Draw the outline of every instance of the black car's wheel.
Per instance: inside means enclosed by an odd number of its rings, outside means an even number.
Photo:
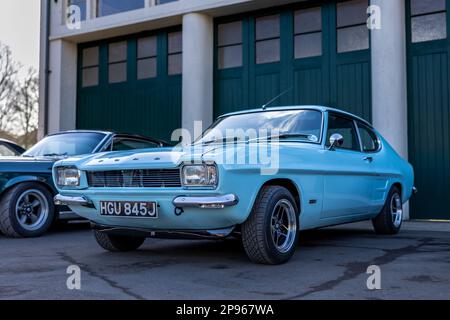
[[[373,226],[377,234],[397,234],[400,230],[402,224],[403,216],[403,208],[401,194],[400,190],[394,186],[390,191],[386,200],[386,202],[382,210],[378,216],[372,220]]]
[[[53,202],[53,196],[47,188],[39,183],[34,182],[30,182],[17,185],[8,190],[0,199],[0,229],[4,235],[11,237],[35,237],[40,236],[45,233],[54,221],[55,209]]]
[[[101,231],[94,230],[94,235],[97,242],[102,248],[108,251],[117,252],[124,252],[133,251],[139,248],[144,242],[145,238],[140,237],[136,237],[117,235],[112,235],[100,232]]]
[[[264,264],[280,264],[289,260],[295,252],[296,246],[298,240],[299,220],[299,212],[295,201],[292,195],[286,188],[278,186],[267,186],[262,189],[256,201],[251,214],[247,221],[242,226],[242,239],[245,250],[249,258],[254,262]]]

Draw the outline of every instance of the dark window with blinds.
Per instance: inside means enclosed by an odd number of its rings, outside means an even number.
[[[127,81],[127,44],[126,40],[121,42],[109,43],[108,64],[108,75],[109,83],[118,83]]]
[[[322,12],[321,7],[299,10],[294,13],[294,55],[296,59],[302,58],[313,57],[322,55]]]
[[[447,35],[446,0],[411,0],[411,34],[413,43],[417,43],[436,40],[446,39]]]
[[[275,15],[261,17],[256,19],[255,30],[255,51],[256,55],[255,59],[257,64],[262,64],[276,62],[280,61],[280,15]]]
[[[177,75],[182,74],[182,31],[178,32],[173,32],[168,34],[168,75]]]
[[[243,39],[242,34],[242,21],[238,21],[234,22],[221,24],[218,27],[218,69],[225,69],[239,67],[243,66],[243,47],[242,43]]]
[[[155,36],[140,38],[137,41],[137,79],[144,79],[153,78],[157,77],[157,37]]]
[[[82,87],[88,87],[97,86],[99,83],[99,46],[83,49],[82,54]]]
[[[337,49],[338,53],[341,53],[369,49],[369,30],[367,26],[367,21],[368,17],[367,10],[369,5],[368,0],[352,0],[348,1],[342,1],[337,3]]]

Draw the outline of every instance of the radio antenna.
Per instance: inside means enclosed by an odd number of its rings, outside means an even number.
[[[281,93],[263,105],[262,105],[261,109],[263,110],[266,110],[267,107],[278,99],[286,94],[294,88],[292,87],[290,87],[290,88]]]

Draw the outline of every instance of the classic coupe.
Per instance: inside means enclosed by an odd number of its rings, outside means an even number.
[[[371,219],[377,234],[396,234],[400,231],[403,215],[403,205],[410,197],[413,190],[413,169],[368,122],[351,114],[332,108],[316,106],[287,107],[265,108],[223,115],[192,145],[174,148],[109,153],[89,156],[82,159],[66,159],[55,164],[53,177],[59,193],[55,198],[56,203],[69,206],[78,214],[90,220],[98,243],[104,249],[112,251],[131,251],[139,248],[147,237],[223,238],[231,235],[241,237],[247,255],[254,263],[279,264],[288,261],[294,253],[297,244],[299,231]],[[249,132],[233,136],[233,132]]]
[[[20,156],[0,157],[0,232],[7,236],[14,237],[32,237],[42,235],[56,220],[65,221],[80,217],[71,212],[69,208],[62,206],[55,207],[53,200],[56,190],[52,178],[52,167],[55,162],[69,156],[83,155],[114,150],[144,149],[168,146],[160,140],[139,136],[98,131],[67,131],[46,137]]]

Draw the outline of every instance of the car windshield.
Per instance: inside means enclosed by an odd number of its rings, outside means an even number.
[[[220,143],[234,141],[257,141],[268,138],[287,139],[299,140],[307,142],[318,143],[320,139],[322,126],[322,112],[315,110],[288,110],[284,111],[268,111],[234,115],[222,118],[215,122],[196,143],[210,144],[211,143]]]
[[[101,141],[105,138],[105,134],[101,133],[77,132],[79,133],[71,133],[59,134],[46,137],[26,152],[25,152],[23,156],[28,157],[44,156],[55,157],[66,157],[79,155],[92,153]]]

